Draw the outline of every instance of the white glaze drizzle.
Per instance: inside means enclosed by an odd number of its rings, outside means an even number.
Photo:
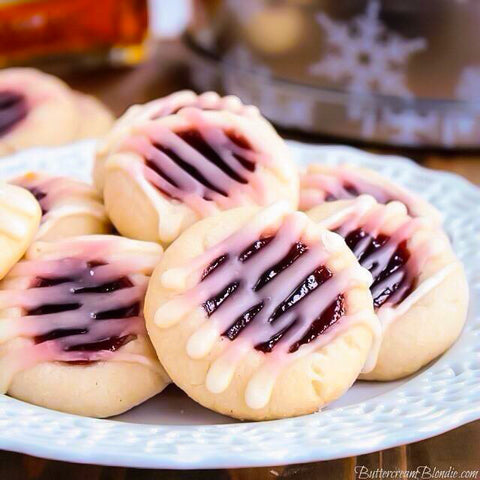
[[[171,183],[147,166],[143,168],[142,174],[152,185],[172,198],[180,200],[201,216],[211,215],[213,210],[224,209],[249,203],[248,199],[253,198],[255,202],[261,204],[265,202],[266,191],[255,179],[254,173],[244,168],[236,157],[237,154],[255,166],[264,157],[253,150],[240,147],[228,138],[223,128],[209,121],[202,111],[192,108],[186,108],[179,114],[187,120],[188,129],[199,133],[205,142],[235,174],[242,177],[247,183],[242,184],[232,178],[179,136],[186,129],[182,128],[177,132],[172,130],[171,126],[160,121],[145,124],[136,135],[128,138],[121,150],[133,150],[143,158],[152,160],[175,184]],[[158,150],[154,145],[158,145],[171,151],[178,157],[185,160],[205,178],[217,188],[227,193],[226,197],[205,185],[174,162],[169,155]]]
[[[215,214],[222,210],[249,204],[267,205],[281,197],[280,193],[267,188],[264,173],[258,173],[259,169],[269,169],[282,181],[292,183],[291,172],[285,160],[288,154],[282,141],[267,122],[257,115],[247,120],[228,111],[206,111],[188,106],[173,115],[138,125],[119,147],[120,152],[135,152],[145,163],[118,158],[114,164],[128,172],[136,181],[158,213],[159,221],[159,235],[174,238],[173,232],[181,230],[181,225],[163,225],[162,219],[166,211],[172,213],[169,218],[182,216],[173,214],[179,204],[184,204],[199,218]],[[196,132],[204,143],[221,161],[222,167],[210,160],[208,154],[203,154],[195,145],[191,145],[181,136],[186,132]],[[197,170],[206,181],[201,180],[179,163],[178,158]],[[231,134],[246,140],[248,147],[232,140]],[[171,236],[165,233],[164,228],[172,232]]]
[[[343,236],[360,227],[374,238],[382,232],[386,220],[398,216],[406,218],[389,236],[386,249],[381,253],[385,257],[391,256],[401,242],[409,239],[419,230],[425,228],[435,228],[434,220],[425,218],[413,218],[407,215],[406,205],[396,201],[382,205],[378,204],[373,197],[366,195],[361,195],[347,204],[344,208],[322,219],[318,223],[327,228],[337,231]],[[388,301],[376,311],[381,321],[384,332],[392,322],[406,313],[410,308],[444,280],[458,265],[455,260],[428,278],[421,282],[413,291],[397,304]],[[424,238],[422,242],[417,242],[414,252],[409,247],[410,257],[405,265],[406,270],[410,276],[410,281],[414,281],[421,271],[423,266],[432,258],[440,253],[442,248],[441,242],[436,242],[437,235],[443,238],[443,234],[439,230],[436,235]]]
[[[221,97],[215,92],[206,92],[199,95],[190,90],[184,90],[140,105],[133,105],[116,121],[105,139],[98,148],[95,170],[99,186],[103,186],[102,172],[108,154],[118,150],[125,136],[127,136],[132,126],[137,125],[177,113],[185,107],[194,107],[203,110],[215,110],[220,111],[224,110],[257,121],[261,120],[267,125],[272,128],[261,116],[257,107],[250,105],[244,105],[238,97],[231,95]]]
[[[80,215],[87,217],[93,217],[108,225],[109,222],[103,205],[100,200],[97,193],[93,187],[85,183],[66,177],[51,176],[47,174],[30,172],[22,176],[10,180],[10,183],[20,186],[29,190],[35,195],[44,195],[38,200],[44,212],[39,229],[36,236],[36,240],[41,240],[62,221],[71,216]]]
[[[226,346],[210,366],[205,379],[207,389],[214,393],[219,393],[227,389],[241,360],[258,345],[268,341],[281,331],[284,335],[269,353],[258,353],[262,359],[262,365],[249,381],[245,393],[245,401],[250,408],[261,408],[268,404],[278,373],[295,359],[319,348],[356,323],[367,324],[375,337],[379,332],[378,322],[372,311],[361,312],[354,315],[345,314],[339,321],[308,343],[301,342],[315,318],[341,294],[358,285],[368,286],[371,282],[371,276],[366,270],[354,264],[340,271],[334,271],[332,276],[272,322],[269,321],[277,308],[315,269],[326,265],[345,246],[336,235],[322,229],[313,231],[305,215],[299,212],[291,213],[282,206],[274,205],[253,218],[246,226],[210,248],[190,262],[189,266],[164,272],[161,279],[163,287],[175,289],[190,284],[185,292],[177,295],[157,309],[154,320],[159,327],[165,328],[174,325],[187,315],[198,309],[216,292],[240,279],[240,284],[230,298],[208,317],[199,309],[199,317],[203,319],[196,330],[187,341],[187,353],[192,358],[198,359],[206,357],[222,336],[242,314],[263,302],[263,307],[256,313],[255,320],[250,322],[233,340],[223,339]],[[295,243],[305,241],[305,236],[309,239],[308,250],[297,258],[288,268],[266,283],[257,293],[253,288],[261,274],[285,257]],[[241,253],[250,245],[266,235],[273,235],[273,239],[257,253],[255,259],[240,260]],[[228,259],[201,280],[204,269],[214,260],[228,252]],[[290,347],[300,341],[300,347],[293,351]],[[281,276],[281,284],[275,281]]]
[[[1,357],[2,371],[0,386],[5,392],[13,377],[17,372],[44,362],[60,361],[64,362],[121,361],[137,362],[157,368],[149,359],[142,355],[125,351],[120,347],[117,351],[101,350],[73,350],[65,348],[101,342],[106,339],[134,336],[146,336],[142,307],[149,275],[160,258],[161,249],[158,245],[110,236],[93,235],[40,245],[41,252],[38,259],[34,249],[29,256],[30,260],[23,260],[16,265],[3,282],[0,292],[0,344],[5,352]],[[32,314],[33,310],[45,305],[65,305],[73,302],[79,305],[76,309],[57,312]],[[110,288],[104,292],[80,292],[73,293],[73,289],[95,287],[122,280],[128,283],[114,289]],[[85,333],[69,333],[56,339],[46,339],[37,344],[34,339],[61,329],[85,329]],[[35,287],[39,278],[62,279],[62,283],[55,285]],[[9,349],[9,340],[22,339],[22,347]],[[119,309],[128,308],[138,304],[138,312],[120,313]],[[98,319],[92,317],[92,312],[109,312]],[[91,267],[88,262],[105,262]]]
[[[441,222],[441,213],[416,194],[378,175],[374,171],[369,174],[351,165],[345,164],[333,166],[319,164],[316,170],[314,164],[302,172],[300,176],[301,189],[300,200],[300,209],[306,211],[326,201],[332,196],[332,200],[352,199],[359,195],[365,194],[374,197],[378,203],[386,204],[392,201],[399,201],[405,204],[411,216],[429,216],[439,223]],[[351,185],[356,191],[348,191]]]
[[[401,303],[394,307],[386,305],[378,310],[378,315],[382,324],[383,332],[387,329],[395,319],[401,317],[411,309],[418,302],[440,284],[459,267],[459,262],[452,262],[447,265],[420,283]]]

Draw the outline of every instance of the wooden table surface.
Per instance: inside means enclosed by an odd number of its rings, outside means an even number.
[[[292,465],[284,467],[198,471],[186,471],[148,470],[73,464],[47,460],[10,452],[0,452],[0,480],[24,480],[28,479],[49,480],[63,479],[74,480],[161,479],[207,479],[258,480],[283,478],[290,479],[345,479],[366,478],[367,470],[371,478],[381,478],[379,469],[391,473],[389,478],[408,478],[399,471],[418,471],[417,478],[439,478],[443,471],[443,478],[454,478],[454,471],[465,472],[474,471],[469,478],[480,478],[480,420],[436,437],[412,444],[366,455],[338,460],[301,465]],[[71,86],[85,92],[97,95],[119,116],[130,104],[144,102],[187,86],[185,66],[186,52],[177,41],[153,46],[150,59],[134,69],[108,70],[97,72],[84,72],[64,77]],[[397,148],[396,153],[407,155],[427,167],[455,172],[480,185],[480,152],[468,153],[457,153],[418,151],[407,151]],[[362,438],[353,440],[360,442]]]

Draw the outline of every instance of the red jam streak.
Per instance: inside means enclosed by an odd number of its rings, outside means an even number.
[[[66,348],[66,351],[87,351],[91,352],[100,351],[116,351],[131,341],[136,340],[136,335],[131,334],[118,337],[110,337],[104,340],[93,343],[76,345]]]
[[[290,250],[287,254],[281,261],[274,265],[263,273],[258,280],[254,288],[255,291],[259,291],[272,280],[296,261],[302,254],[306,252],[307,248],[304,244],[298,242],[292,246]]]
[[[227,198],[229,194],[228,187],[220,178],[215,178],[199,165],[194,166],[184,153],[184,148],[168,147],[155,142],[154,148],[163,155],[159,156],[153,154],[151,158],[146,158],[145,165],[168,184],[170,188],[161,188],[155,185],[163,194],[173,199],[181,200],[181,193],[191,193],[189,189],[194,188],[193,185],[199,185],[203,192],[202,197],[206,200],[212,200],[212,195],[216,194]],[[239,148],[246,150],[252,150],[248,142],[243,138],[231,132],[225,132],[225,142],[216,146],[223,152],[221,156],[215,149],[215,145],[210,144],[197,130],[188,130],[176,133],[177,137],[201,155],[205,161],[213,165],[228,178],[232,181],[239,184],[248,184],[246,175],[255,170],[255,163],[245,158],[238,152]],[[226,157],[233,157],[237,162],[227,162]],[[173,162],[177,168],[173,169],[167,162]],[[173,192],[177,189],[178,195]]]
[[[245,312],[238,318],[235,321],[222,335],[227,337],[231,340],[234,340],[243,330],[255,317],[264,307],[264,302],[260,302],[249,309]]]
[[[206,278],[213,272],[221,265],[230,258],[229,257],[229,256],[230,255],[226,254],[221,256],[216,259],[204,270],[202,275],[201,280],[204,280]]]
[[[235,281],[228,285],[215,295],[207,300],[203,305],[203,307],[207,314],[207,316],[211,316],[233,293],[237,290],[240,284],[240,281]]]
[[[353,199],[363,194],[368,194],[372,196],[381,204],[387,204],[392,201],[397,201],[398,199],[390,195],[387,190],[380,187],[375,187],[371,186],[367,191],[362,191],[362,187],[358,187],[351,183],[344,181],[339,189],[335,192],[326,192],[325,201],[328,202],[332,201]],[[409,206],[405,204],[408,214],[412,214]]]
[[[175,108],[168,112],[168,115],[174,115],[178,113],[186,107],[186,105],[182,105],[176,108]],[[222,109],[219,105],[219,108],[215,108],[209,107],[211,108],[201,107],[202,111],[221,111]],[[165,113],[161,114],[153,115],[152,120],[154,120],[160,118],[166,115]]]
[[[310,293],[323,284],[332,277],[332,273],[325,267],[320,267],[316,269],[297,286],[293,292],[277,307],[269,318],[269,322],[272,323],[302,300]]]
[[[0,92],[0,136],[4,135],[13,129],[15,125],[27,116],[28,110],[26,101],[23,95],[9,91]]]
[[[42,215],[45,215],[48,211],[47,207],[46,206],[46,201],[47,193],[43,191],[36,187],[26,186],[23,188],[26,188],[33,195],[40,205],[42,211]]]
[[[268,324],[273,324],[288,312],[292,311],[314,291],[334,276],[329,269],[323,266],[318,266],[291,291],[286,293],[282,302],[274,308],[267,320]],[[302,345],[310,342],[325,332],[345,314],[343,295],[339,294],[337,299],[314,319],[301,339],[290,345],[289,352],[295,352]],[[257,294],[280,274],[286,270],[308,250],[307,246],[301,242],[296,242],[291,247],[286,255],[279,261],[264,271],[259,277],[252,289]],[[221,335],[233,341],[240,335],[248,325],[255,321],[256,317],[271,299],[267,296],[236,318],[232,324]],[[232,297],[234,302],[235,293],[242,284],[242,279],[238,278],[208,299],[202,306],[209,317]],[[299,320],[298,316],[293,315],[293,320],[274,334],[266,341],[255,345],[256,350],[269,354],[294,325]],[[241,252],[237,259],[242,263],[247,263],[262,251],[275,237],[271,236],[262,238],[254,242]],[[202,275],[202,280],[209,276],[217,269],[221,269],[230,255],[224,254],[216,259],[207,266]]]
[[[95,273],[96,268],[106,265],[104,262],[98,261],[87,262],[79,260],[66,276],[60,270],[58,274],[47,277],[36,277],[29,288],[45,289],[45,302],[26,311],[26,316],[47,316],[55,321],[61,313],[76,311],[79,316],[84,319],[84,326],[73,328],[68,328],[68,320],[65,321],[65,328],[57,328],[33,338],[36,344],[54,340],[61,343],[62,349],[67,352],[78,351],[92,352],[101,351],[115,351],[136,338],[133,334],[122,335],[124,326],[119,324],[118,328],[112,327],[112,334],[95,333],[95,324],[104,320],[118,320],[141,316],[141,310],[140,299],[129,305],[113,309],[102,310],[101,298],[105,298],[105,294],[112,294],[135,286],[126,275],[106,282],[99,282]],[[68,302],[62,294],[63,301],[54,301],[55,294],[50,294],[49,288],[66,285]],[[85,342],[81,337],[89,333],[89,341]]]
[[[345,315],[344,295],[338,295],[334,302],[333,302],[320,314],[318,318],[313,321],[308,331],[300,341],[296,342],[290,347],[289,352],[295,352],[303,344],[309,343],[320,335],[324,333],[333,325],[340,320],[341,317]]]
[[[397,247],[392,255],[387,257],[382,253],[388,242],[391,237],[381,234],[374,238],[360,228],[349,233],[345,238],[346,243],[353,252],[362,266],[370,271],[373,277],[374,281],[370,288],[374,302],[374,307],[377,309],[388,301],[394,305],[400,302],[412,291],[413,285],[406,269],[406,264],[411,255],[407,248],[406,241],[401,242]]]
[[[332,201],[348,199],[357,197],[362,193],[352,184],[344,182],[340,191],[335,194],[330,192],[325,196],[325,201]]]

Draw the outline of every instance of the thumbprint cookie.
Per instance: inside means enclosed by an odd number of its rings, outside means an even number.
[[[54,242],[35,242],[24,257],[0,283],[0,390],[16,398],[38,405],[70,413],[98,417],[106,417],[121,413],[142,402],[162,390],[169,380],[159,364],[147,335],[142,310],[149,276],[161,257],[162,248],[154,243],[141,242],[110,235],[90,235],[70,238]]]
[[[108,155],[118,149],[124,137],[128,135],[129,130],[133,125],[175,114],[184,107],[194,107],[204,110],[225,110],[248,117],[261,118],[259,111],[256,106],[244,105],[238,97],[232,95],[221,97],[215,92],[206,92],[199,95],[189,90],[183,90],[146,103],[129,107],[125,113],[114,123],[113,127],[97,149],[93,173],[94,185],[103,192],[104,174],[104,165]]]
[[[372,196],[381,204],[385,204],[391,201],[399,201],[405,204],[409,213],[412,217],[427,216],[438,223],[441,223],[441,213],[428,202],[419,196],[400,186],[385,177],[370,169],[347,164],[337,165],[311,164],[300,173],[300,210],[307,211],[325,202],[352,199],[364,194]]]
[[[73,92],[72,91],[77,108],[77,114],[79,117],[78,125],[76,135],[76,139],[91,138],[99,137],[105,135],[111,128],[114,121],[113,114],[95,97],[78,92]]]
[[[198,222],[182,234],[167,250],[151,279],[146,296],[145,315],[150,336],[161,362],[175,383],[200,404],[223,414],[242,419],[264,420],[311,413],[337,398],[349,388],[361,371],[371,366],[380,329],[369,290],[372,275],[361,267],[341,237],[315,224],[303,212],[292,212],[284,202],[278,202],[266,208],[246,207],[231,210]]]
[[[30,245],[38,229],[41,217],[41,209],[38,203],[32,194],[24,188],[0,182],[0,278],[3,278],[7,273],[18,261],[24,254],[27,249]]]
[[[122,235],[136,239],[155,241],[168,245],[186,228],[200,219],[235,207],[252,205],[265,206],[279,200],[287,200],[295,209],[298,202],[299,179],[296,167],[291,159],[286,144],[266,121],[242,116],[226,111],[202,110],[192,107],[185,107],[175,114],[134,126],[119,151],[108,158],[105,168],[104,200],[107,212],[113,224]]]
[[[36,240],[50,241],[72,236],[110,233],[111,226],[100,198],[95,188],[83,182],[67,177],[53,176],[42,173],[30,172],[20,177],[15,178],[9,181],[30,191],[38,201],[42,210],[41,224],[36,236]]]
[[[60,145],[73,140],[76,134],[78,119],[76,104],[67,85],[57,78],[33,69],[25,68],[13,68],[0,71],[0,154],[7,154],[23,148],[44,145]]]
[[[462,265],[456,257],[444,232],[429,218],[411,217],[403,203],[395,201],[384,205],[378,203],[372,196],[362,195],[355,199],[325,203],[309,211],[308,215],[321,225],[342,235],[362,266],[369,270],[373,277],[371,291],[375,310],[383,327],[383,339],[376,367],[360,378],[376,380],[390,380],[400,378],[413,373],[448,349],[459,335],[465,321],[468,302],[468,288]]]

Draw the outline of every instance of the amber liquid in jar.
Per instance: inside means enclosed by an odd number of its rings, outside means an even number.
[[[103,61],[114,63],[135,63],[143,58],[143,44],[148,28],[147,0],[21,0],[17,1],[0,2],[0,67],[18,64],[34,64],[43,60],[51,61],[55,59],[88,63]]]

